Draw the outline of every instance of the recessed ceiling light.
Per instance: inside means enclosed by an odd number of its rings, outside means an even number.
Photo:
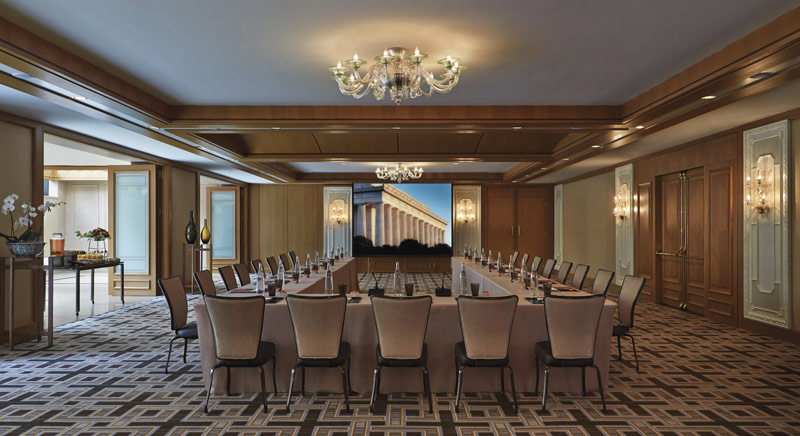
[[[88,99],[87,97],[83,96],[74,96],[73,99],[79,101],[87,101]]]
[[[460,163],[458,162],[453,162],[453,165],[457,165]]]
[[[716,96],[714,95],[707,95],[700,98],[703,100],[710,100],[716,98]]]
[[[601,148],[601,145],[597,144],[593,145],[592,144],[591,148],[596,148],[594,149]]]
[[[148,127],[152,130],[159,130],[159,127],[155,126],[150,126]]]
[[[515,126],[511,128],[514,130],[520,130],[523,128],[520,126]]]
[[[770,77],[774,74],[773,73],[767,72],[759,72],[761,73],[753,74],[755,75],[748,77],[751,79],[758,80]]]
[[[402,128],[398,127],[392,127],[393,130],[399,130]]]
[[[541,167],[541,170],[545,170],[548,168],[544,167]]]
[[[562,158],[562,161],[568,161],[571,159],[567,158]]]
[[[643,125],[642,125],[637,125],[635,128],[640,130],[645,128],[644,127]]]
[[[517,181],[515,180],[513,180],[512,183],[517,183]]]
[[[282,128],[280,127],[271,127],[272,130],[279,130]]]

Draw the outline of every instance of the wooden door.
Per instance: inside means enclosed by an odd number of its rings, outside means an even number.
[[[734,325],[736,324],[738,282],[737,278],[738,240],[737,204],[734,189],[735,162],[730,162],[706,166],[708,209],[708,219],[707,232],[709,236],[706,253],[707,287],[705,297],[705,316],[711,319]]]
[[[483,246],[487,251],[491,249],[493,256],[496,256],[498,251],[506,256],[515,250],[516,234],[516,191],[514,187],[492,186],[487,186],[485,193],[485,227],[486,231],[483,237]]]
[[[682,262],[680,256],[683,246],[681,211],[682,191],[682,176],[679,172],[658,177],[657,182],[660,195],[659,209],[660,233],[659,237],[660,249],[657,261],[660,273],[658,282],[656,286],[657,300],[663,304],[678,308],[682,306],[683,282]]]
[[[108,175],[109,211],[108,218],[111,238],[107,243],[111,256],[121,258],[125,267],[125,292],[130,295],[156,295],[156,169],[155,165],[131,165],[129,166],[108,166]],[[118,295],[121,287],[120,270],[117,266],[109,280],[109,294]]]
[[[548,257],[547,242],[548,238],[547,192],[545,188],[535,187],[526,187],[517,189],[516,220],[516,250],[522,254],[527,253],[532,256],[537,255],[544,258]]]
[[[683,307],[687,310],[699,314],[704,314],[705,300],[705,267],[704,262],[707,238],[706,228],[705,187],[704,172],[703,168],[697,168],[685,172],[684,194],[686,207],[684,220],[686,237],[684,243],[683,257],[684,267],[684,283],[685,294]]]

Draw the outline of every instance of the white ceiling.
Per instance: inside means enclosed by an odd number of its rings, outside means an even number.
[[[415,167],[421,167],[425,171],[433,173],[463,173],[480,172],[497,173],[502,172],[510,168],[516,164],[515,162],[461,162],[457,163],[447,162],[402,162],[402,164],[410,168]],[[331,173],[351,173],[374,172],[377,167],[394,167],[397,162],[392,160],[391,162],[296,162],[292,163],[292,167],[302,172]]]
[[[795,80],[785,85],[747,99],[731,104],[645,137],[641,140],[620,148],[602,153],[594,157],[575,163],[564,169],[556,171],[533,181],[535,183],[556,183],[594,171],[602,169],[680,145],[781,113],[796,109],[800,100],[800,80]]]
[[[466,105],[621,104],[797,6],[797,0],[675,0],[663,1],[621,0],[520,0],[506,1],[460,0],[286,1],[240,0],[233,2],[213,0],[86,0],[54,1],[0,0],[0,15],[171,103],[192,104],[336,105],[375,104],[370,95],[360,102],[339,94],[326,68],[356,53],[369,60],[387,46],[417,47],[431,55],[427,66],[437,66],[433,60],[452,53],[468,66],[461,83],[452,93],[422,100],[421,104]]]
[[[44,144],[44,166],[99,166],[130,165],[132,158],[114,153],[113,155],[109,155],[106,150],[93,147],[89,148],[82,144],[71,140],[50,135],[45,135]]]

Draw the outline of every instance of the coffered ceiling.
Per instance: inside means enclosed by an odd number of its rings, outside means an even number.
[[[0,85],[138,135],[202,160],[249,174],[247,181],[345,181],[366,178],[379,163],[404,162],[425,165],[427,179],[494,182],[551,182],[564,169],[624,147],[630,149],[652,134],[670,131],[683,122],[777,88],[800,78],[800,11],[795,0],[726,0],[643,2],[635,0],[583,1],[405,1],[399,10],[386,1],[289,2],[186,0],[161,1],[75,0],[71,2],[0,0]],[[357,52],[367,60],[387,46],[418,46],[435,59],[451,53],[469,67],[452,93],[395,104],[375,102],[370,94],[359,102],[340,94],[328,76],[327,67]],[[134,149],[137,143],[122,135],[115,142]]]

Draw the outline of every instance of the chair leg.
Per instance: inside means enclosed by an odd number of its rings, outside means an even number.
[[[582,367],[581,369],[582,391],[582,395],[585,396],[586,396],[586,384],[585,380],[586,376],[585,371],[585,367]]]
[[[431,394],[430,384],[429,373],[426,367],[422,365],[423,377],[423,384],[424,390],[428,400],[429,406],[429,413],[433,413],[432,392]]]
[[[305,367],[301,367],[301,396],[305,396],[305,387],[306,373],[306,369]]]
[[[538,393],[539,391],[539,374],[540,370],[539,365],[539,361],[538,356],[535,360],[535,391],[533,392]]]
[[[272,362],[272,377],[274,394],[277,395],[276,373],[276,359],[277,358],[273,357]]]
[[[457,391],[458,387],[458,370],[459,368],[458,361],[459,360],[455,359],[455,369],[454,374],[455,378],[454,383],[454,393]]]
[[[171,351],[173,346],[173,342],[179,337],[175,336],[170,340],[168,354],[165,369],[165,373],[168,374],[169,363],[171,355]]]
[[[550,373],[550,367],[546,366],[544,372],[544,377],[542,397],[542,411],[546,411],[547,392]]]
[[[356,393],[352,390],[351,375],[351,362],[352,361],[348,360],[347,365],[347,385],[348,391],[352,394]]]
[[[344,393],[345,399],[345,403],[346,407],[345,410],[349,412],[350,411],[349,394],[347,382],[347,372],[345,366],[341,366],[340,368],[342,377],[342,385]]]
[[[286,410],[288,413],[290,410],[291,398],[292,394],[294,379],[297,366],[293,367],[291,371],[289,387],[287,395]]]
[[[461,394],[461,390],[463,378],[463,368],[459,367],[457,373],[457,382],[456,393],[455,412],[457,415],[459,406]]]
[[[515,385],[514,375],[513,370],[510,366],[510,365],[505,366],[508,368],[510,381],[511,382],[512,396],[514,403],[515,413],[519,413],[517,397]]]
[[[184,339],[184,347],[183,360],[184,364],[187,363],[187,357],[188,343],[188,339]]]
[[[226,385],[226,392],[227,396],[231,396],[231,367],[226,367],[227,376]]]
[[[606,404],[604,396],[604,392],[602,382],[600,371],[598,367],[594,365],[591,366],[595,369],[597,375],[597,379],[598,387],[599,388],[603,407],[602,411],[605,413],[606,411]]]
[[[501,393],[503,393],[504,395],[505,391],[504,368],[501,367],[500,370],[500,377]]]
[[[621,361],[622,359],[621,340],[621,336],[617,336],[618,348],[618,360]]]
[[[213,385],[214,375],[215,369],[219,368],[216,366],[210,370],[210,374],[209,385],[207,391],[206,401],[204,407],[204,413],[208,414],[208,405],[210,397],[210,393],[212,389]]]
[[[263,404],[264,408],[263,409],[264,413],[268,413],[267,398],[265,384],[265,377],[263,365],[258,367],[260,373],[261,387],[262,396],[263,400]]]
[[[372,390],[370,399],[369,412],[373,414],[374,407],[374,403],[375,403],[378,391],[377,390],[377,383],[380,370],[380,367],[376,367],[373,372],[373,377]]]
[[[635,359],[636,364],[636,368],[637,374],[639,371],[639,365],[637,352],[635,342],[634,336],[628,335],[632,342],[633,351]]]

